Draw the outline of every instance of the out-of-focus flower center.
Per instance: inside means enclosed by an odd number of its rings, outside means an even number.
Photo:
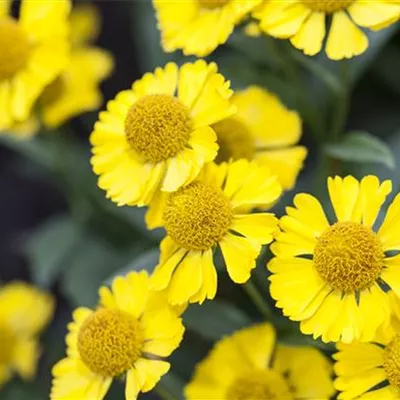
[[[129,111],[125,121],[125,132],[128,143],[133,149],[148,161],[156,163],[177,155],[186,145],[190,136],[192,122],[187,108],[180,100],[172,96],[164,94],[151,94],[141,98],[133,105]]]
[[[293,400],[293,395],[287,382],[279,373],[271,370],[256,370],[248,373],[237,378],[229,387],[225,397],[230,400],[259,400],[263,399],[268,400]]]
[[[373,284],[382,270],[384,255],[381,243],[377,236],[370,228],[354,222],[338,222],[326,230],[318,239],[314,252],[314,263],[317,270],[321,276],[332,288],[345,292],[350,292],[367,288]]]
[[[197,181],[170,194],[164,212],[165,229],[172,239],[186,249],[197,251],[210,249],[224,236],[227,231],[232,219],[232,210],[229,201],[220,188]]]
[[[5,365],[9,364],[12,360],[12,358],[16,342],[16,338],[14,333],[6,327],[0,325],[0,365]]]
[[[81,358],[86,365],[96,374],[106,377],[114,377],[122,374],[131,368],[140,356],[144,339],[138,321],[126,312],[115,309],[108,309],[104,308],[98,310],[85,320],[78,334],[78,350]]]
[[[328,13],[333,13],[338,11],[343,10],[350,6],[356,0],[303,0],[302,3],[314,11]]]
[[[235,118],[230,118],[217,123],[212,126],[217,135],[219,147],[219,150],[215,162],[220,163],[231,159],[236,160],[243,158],[250,160],[253,158],[255,147],[254,139],[244,123]]]
[[[384,368],[389,380],[390,384],[400,390],[400,335],[396,335],[392,340],[386,348],[384,355]]]
[[[15,20],[9,17],[0,19],[0,81],[11,78],[21,69],[27,64],[30,52],[30,44],[27,36]]]
[[[227,4],[230,0],[198,0],[199,4],[200,3],[201,8],[212,9],[220,8]]]

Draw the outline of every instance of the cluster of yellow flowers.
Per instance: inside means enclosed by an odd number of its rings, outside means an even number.
[[[198,60],[178,66],[172,62],[142,77],[108,103],[106,111],[101,111],[90,138],[93,155],[91,165],[106,196],[119,206],[147,207],[146,222],[149,229],[161,227],[167,232],[160,245],[159,261],[150,277],[144,270],[115,278],[110,288],[101,286],[97,308],[76,308],[66,336],[67,356],[53,367],[52,400],[103,400],[114,379],[124,378],[126,399],[135,400],[140,392],[150,392],[171,367],[167,359],[179,346],[185,330],[181,316],[188,305],[214,299],[217,293],[217,272],[213,256],[220,249],[230,279],[239,285],[248,281],[263,247],[269,243],[274,256],[268,263],[271,295],[285,316],[300,323],[301,332],[327,342],[338,343],[334,366],[317,348],[278,344],[273,326],[269,322],[251,326],[222,339],[198,366],[184,393],[188,399],[236,399],[317,400],[328,399],[338,390],[340,399],[400,399],[400,194],[394,198],[382,222],[377,222],[378,213],[392,190],[391,182],[368,176],[359,181],[351,176],[328,178],[328,190],[333,210],[326,212],[316,198],[306,193],[296,194],[293,205],[280,220],[270,211],[285,191],[293,188],[308,152],[300,143],[302,121],[297,113],[286,108],[275,95],[256,85],[234,93],[215,63]],[[0,1],[0,129],[22,129],[16,125],[27,122],[34,111],[47,126],[56,126],[77,113],[97,107],[102,100],[97,85],[111,72],[112,60],[107,52],[87,45],[98,34],[98,19],[90,8],[79,8],[69,17],[69,1],[22,1],[19,21],[7,16],[10,1]],[[267,0],[154,0],[165,51],[180,49],[186,54],[207,55],[228,38],[235,26],[251,15],[258,23],[258,29],[277,38],[289,38],[292,44],[310,55],[318,53],[323,45],[327,15],[331,21],[325,52],[332,59],[348,58],[365,52],[369,40],[357,26],[380,30],[399,20],[400,2],[387,0]],[[18,282],[0,290],[0,336],[6,344],[0,354],[0,382],[7,380],[14,369],[23,377],[33,376],[38,350],[36,337],[53,312],[50,297]],[[40,314],[30,312],[33,307],[42,310]]]
[[[24,137],[31,136],[37,132],[41,123],[50,128],[57,127],[72,117],[86,111],[98,109],[103,101],[99,83],[109,75],[113,68],[113,58],[107,51],[95,47],[91,44],[97,37],[100,27],[100,18],[95,7],[85,4],[77,6],[71,14],[71,0],[50,1],[46,0],[22,0],[19,11],[19,19],[14,18],[12,12],[12,0],[0,0],[0,132],[8,131]]]

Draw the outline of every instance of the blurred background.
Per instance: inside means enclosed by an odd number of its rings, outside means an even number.
[[[0,400],[36,400],[48,398],[51,366],[65,354],[64,337],[72,309],[77,306],[92,306],[96,304],[98,286],[110,281],[114,275],[137,269],[152,270],[158,259],[158,244],[163,235],[162,231],[147,232],[143,220],[144,210],[115,207],[98,188],[89,163],[90,149],[88,138],[98,113],[94,112],[77,117],[56,131],[44,131],[33,140],[15,140],[6,136],[0,137],[0,278],[3,283],[18,279],[28,281],[56,295],[57,307],[54,320],[42,338],[42,355],[38,376],[33,382],[25,383],[16,378],[0,391]],[[336,174],[352,174],[358,177],[371,173],[393,180],[394,194],[400,189],[400,176],[397,172],[400,158],[400,34],[397,25],[370,35],[371,46],[364,55],[347,62],[331,62],[323,56],[308,58],[285,42],[265,37],[254,38],[245,36],[241,27],[209,59],[216,61],[234,89],[242,89],[251,84],[259,84],[276,93],[287,106],[300,112],[304,122],[302,143],[309,147],[309,155],[295,190],[286,194],[275,210],[279,215],[292,198],[294,192],[307,191],[326,198],[326,176]],[[102,85],[104,99],[111,99],[121,90],[127,88],[144,73],[171,60],[181,63],[192,59],[179,53],[166,55],[162,51],[151,0],[99,1],[94,3],[100,12],[103,22],[97,45],[109,50],[115,57],[115,71]],[[172,372],[162,380],[160,388],[180,398],[182,385],[191,376],[194,364],[203,357],[214,341],[223,335],[262,318],[250,303],[240,286],[236,286],[220,272],[219,299],[201,307],[194,306],[183,316],[188,328],[183,345],[172,356]],[[272,315],[284,341],[304,343],[312,339],[299,336],[297,328],[278,315]],[[261,278],[256,282],[268,301],[268,288],[264,266],[269,254],[265,252],[256,273]],[[123,385],[116,382],[106,399],[123,399]],[[333,349],[321,343],[314,343],[328,353]],[[334,143],[335,132],[348,133]],[[158,398],[156,393],[142,398]]]

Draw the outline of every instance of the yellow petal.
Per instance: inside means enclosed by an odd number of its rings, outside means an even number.
[[[12,363],[13,367],[24,380],[32,379],[36,373],[37,361],[40,355],[39,346],[39,342],[35,339],[22,338],[15,344],[15,348],[13,350]]]
[[[214,131],[210,126],[204,126],[199,128],[192,132],[188,143],[191,147],[200,157],[199,157],[203,164],[214,160],[217,154],[218,150],[218,144],[216,143],[217,137]]]
[[[11,86],[9,81],[5,81],[0,83],[0,131],[4,131],[9,128],[12,124],[11,101]]]
[[[387,23],[392,23],[400,18],[400,5],[392,1],[361,1],[359,0],[351,5],[347,10],[356,24],[362,27],[366,27],[370,28],[381,25],[387,26]]]
[[[396,256],[384,259],[384,264],[386,268],[384,268],[380,276],[381,279],[389,285],[391,289],[395,292],[398,297],[400,297],[400,255],[396,255]]]
[[[273,239],[273,235],[277,230],[277,225],[278,221],[273,214],[261,213],[256,214],[244,215],[235,215],[231,224],[230,229],[239,233],[244,236],[257,241],[262,244],[266,244],[270,243]]]
[[[258,243],[251,240],[228,233],[227,233],[221,241],[219,242],[228,272],[231,279],[236,283],[245,283],[250,277],[251,270],[256,267],[256,260],[261,250],[261,245]]]
[[[170,368],[170,364],[168,362],[160,360],[150,360],[141,358],[135,363],[135,367],[140,384],[142,392],[147,392],[153,389],[163,375],[164,375],[168,372]],[[126,399],[130,400],[130,396]]]
[[[383,251],[395,250],[400,248],[400,237],[398,233],[400,229],[400,193],[394,199],[389,207],[385,218],[378,232],[378,236],[382,243]]]
[[[133,368],[127,372],[126,380],[125,393],[125,399],[128,400],[136,400],[141,388],[140,387],[139,375],[136,369],[134,368]]]
[[[326,52],[329,59],[336,60],[340,60],[346,58],[351,58],[361,54],[368,48],[368,39],[365,33],[363,32],[355,25],[344,11],[339,11],[334,14],[326,46]]]
[[[303,163],[307,155],[307,149],[302,146],[295,146],[297,147],[275,150],[259,151],[255,154],[255,158],[259,162],[267,165],[274,174],[276,174],[280,183],[285,190],[289,190],[294,187],[298,174],[303,167]]]
[[[3,17],[8,15],[9,13],[11,2],[11,0],[2,0],[0,3],[0,17]]]
[[[183,304],[186,302],[199,291],[203,283],[201,263],[202,254],[198,251],[190,251],[176,269],[172,277],[169,288],[168,299],[172,305]]]
[[[177,190],[185,184],[192,172],[192,168],[194,167],[194,152],[189,149],[183,150],[174,157],[167,160],[167,167],[165,176],[163,180],[161,190],[165,192],[173,192]],[[198,167],[197,173],[200,172],[201,167]]]
[[[167,94],[171,96],[175,94],[177,88],[178,78],[178,66],[174,63],[167,63],[164,68],[157,67],[153,73],[148,73],[144,74],[142,78],[134,83],[132,87],[133,94],[139,98],[146,95],[153,94]]]
[[[386,386],[386,387],[371,391],[364,394],[357,398],[357,400],[379,400],[383,399],[388,400],[397,400],[398,398],[398,390],[390,385]]]
[[[317,12],[313,12],[304,23],[298,32],[290,39],[292,44],[297,48],[302,50],[307,55],[312,56],[318,54],[321,50],[324,38],[326,33],[325,20],[326,17],[324,13]]]
[[[84,3],[75,5],[72,11],[70,19],[71,29],[71,41],[76,45],[80,45],[88,43],[93,41],[97,38],[100,31],[101,25],[101,18],[100,14],[98,10],[93,4],[89,3]]]
[[[164,222],[163,218],[164,210],[168,196],[168,193],[163,192],[159,191],[156,196],[154,196],[148,207],[145,217],[147,228],[151,230],[163,226]]]

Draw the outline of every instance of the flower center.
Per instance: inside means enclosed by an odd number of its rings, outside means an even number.
[[[292,400],[293,396],[288,384],[284,378],[277,372],[270,370],[256,370],[239,377],[229,386],[227,393],[225,397],[230,400]]]
[[[178,190],[177,192],[170,194],[164,212],[165,229],[172,239],[186,249],[197,251],[210,249],[222,238],[227,231],[232,219],[232,210],[228,199],[219,188],[211,185],[200,182],[194,182],[189,185]]]
[[[16,338],[12,331],[11,331],[6,327],[2,326],[1,328],[0,326],[0,365],[6,365],[10,363],[12,359],[13,354],[15,347],[16,342]]]
[[[338,11],[343,10],[350,6],[355,0],[303,0],[303,4],[305,5],[314,11],[328,13],[333,13]]]
[[[250,160],[253,158],[255,147],[254,139],[247,128],[244,123],[234,118],[229,118],[213,125],[212,127],[216,133],[218,138],[219,150],[215,162],[220,163],[231,159],[236,160],[243,158]]]
[[[212,9],[220,8],[227,4],[230,0],[198,0],[199,4],[200,3],[201,8]]]
[[[396,335],[392,340],[386,348],[384,355],[384,368],[389,380],[390,384],[400,390],[400,335]]]
[[[314,263],[317,270],[323,279],[334,289],[346,292],[351,292],[363,289],[371,286],[378,277],[382,268],[384,256],[381,243],[376,235],[370,228],[354,222],[338,222],[326,230],[318,239],[314,252]]]
[[[104,309],[98,310],[85,320],[78,334],[78,350],[82,360],[94,373],[106,377],[114,377],[122,374],[131,368],[140,356],[144,338],[141,330],[138,321],[126,312],[115,309]]]
[[[187,108],[175,97],[163,94],[151,94],[141,98],[133,105],[129,111],[125,121],[125,133],[130,146],[148,161],[155,163],[162,161],[174,156],[184,148],[189,138],[191,130],[191,119]]]
[[[19,70],[25,66],[28,60],[30,51],[30,46],[28,38],[24,32],[19,26],[17,22],[11,18],[2,18],[0,21],[0,81],[13,77]]]

